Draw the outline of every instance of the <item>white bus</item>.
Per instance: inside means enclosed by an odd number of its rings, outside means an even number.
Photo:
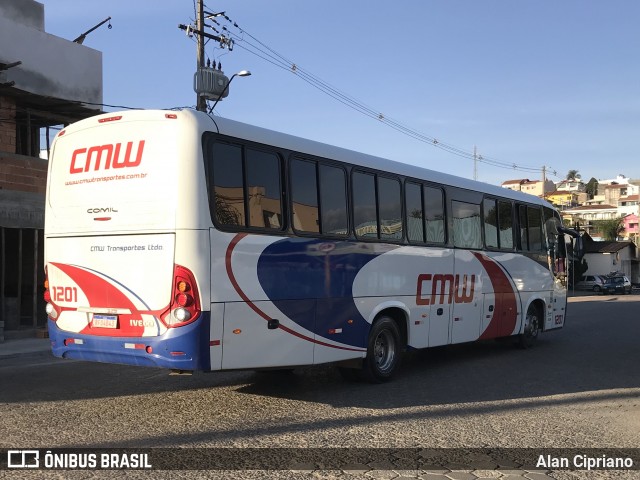
[[[188,110],[178,111],[131,111],[104,114],[67,126],[54,140],[48,174],[45,229],[45,257],[48,328],[54,355],[58,357],[166,368],[180,371],[282,368],[329,363],[337,363],[347,376],[362,376],[372,381],[386,381],[397,371],[402,351],[509,336],[528,347],[540,333],[563,327],[566,314],[566,246],[559,216],[549,203],[529,195],[327,145]]]

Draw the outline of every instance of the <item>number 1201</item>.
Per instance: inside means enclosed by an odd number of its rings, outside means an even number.
[[[52,287],[51,291],[52,295],[54,301],[65,302],[77,302],[77,287]]]

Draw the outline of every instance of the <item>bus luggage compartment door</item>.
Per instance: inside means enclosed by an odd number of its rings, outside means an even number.
[[[270,301],[258,301],[249,303],[241,302],[227,302],[224,309],[224,322],[222,362],[222,369],[264,368],[313,364],[314,346],[314,334],[288,319]],[[313,322],[315,311],[315,300],[293,300],[286,310],[290,312],[296,312],[296,316]],[[269,320],[278,320],[278,328],[269,328]]]

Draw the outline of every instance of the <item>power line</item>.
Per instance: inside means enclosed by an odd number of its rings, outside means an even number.
[[[414,129],[365,104],[357,99],[345,93],[303,68],[298,64],[285,57],[241,27],[224,13],[220,15],[231,25],[237,29],[239,34],[232,32],[225,26],[220,27],[233,38],[235,45],[273,65],[294,74],[310,85],[344,105],[370,118],[377,120],[391,128],[410,137],[460,157],[472,160],[499,168],[534,173],[542,173],[542,168],[506,162],[492,157],[477,155],[470,151],[465,150]]]

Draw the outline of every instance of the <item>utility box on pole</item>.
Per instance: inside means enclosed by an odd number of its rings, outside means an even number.
[[[229,89],[227,85],[229,82],[229,78],[220,70],[208,67],[200,67],[194,75],[194,85],[193,87],[199,98],[204,98],[208,100],[217,100],[228,97]]]

